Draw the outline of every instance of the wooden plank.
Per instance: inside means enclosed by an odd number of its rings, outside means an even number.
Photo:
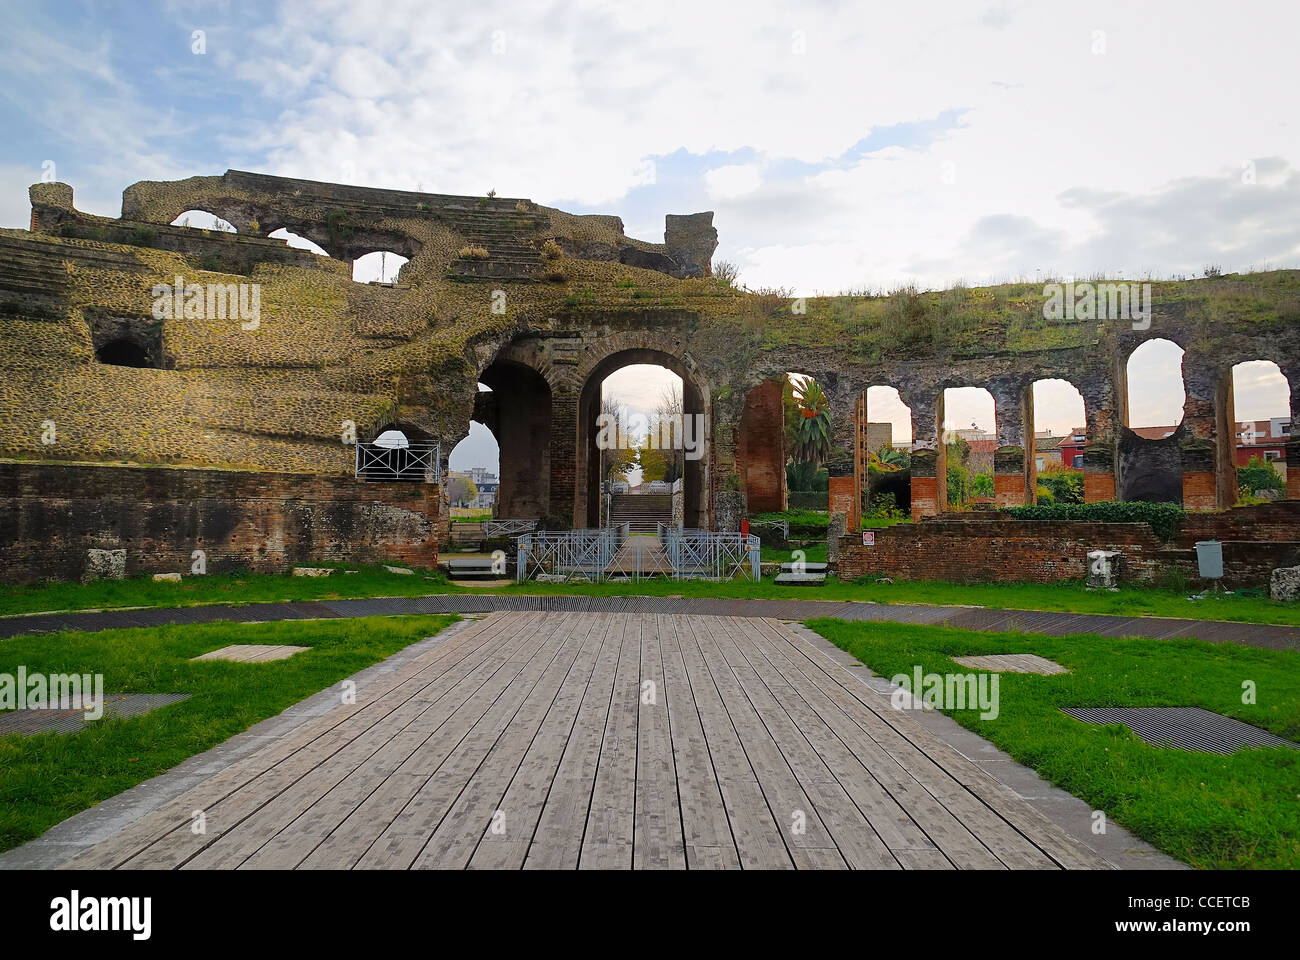
[[[714,656],[707,657],[712,675],[775,821],[781,828],[782,840],[791,851],[798,847],[835,847],[833,840],[776,741],[747,695],[742,678],[749,680],[753,672],[728,639],[718,617],[700,617],[702,649],[708,649]]]
[[[549,665],[442,820],[413,864],[414,868],[465,868],[485,835],[520,841],[530,840],[534,826],[522,813],[504,805],[503,799],[524,758],[569,678],[575,686],[585,681],[593,666],[603,633],[593,631],[600,621],[594,615],[550,614],[550,619],[559,623],[561,632],[566,634],[560,652]]]
[[[583,697],[579,712],[544,803],[524,865],[525,869],[575,869],[579,863],[584,832],[593,792],[603,739],[613,699],[617,670],[627,638],[627,617],[615,616],[606,623],[606,633],[596,667]]]
[[[636,798],[637,732],[639,708],[642,621],[637,617],[628,616],[624,642],[620,654],[613,686],[609,715],[601,745],[579,863],[580,868],[608,868],[621,863],[625,852],[628,861],[622,866],[631,866]]]
[[[758,787],[755,773],[711,675],[697,635],[700,617],[675,617],[680,651],[723,802],[739,861],[746,869],[790,869],[794,867],[781,833]]]
[[[338,749],[348,738],[337,733],[338,726],[350,717],[377,704],[385,692],[402,681],[404,674],[377,677],[364,686],[364,693],[354,705],[341,705],[323,715],[306,721],[261,749],[245,757],[71,860],[65,867],[73,869],[107,869],[120,866],[158,839],[178,829],[189,831],[193,812],[209,809],[245,785],[275,770],[275,776],[283,778],[292,758],[307,744],[328,738]],[[469,656],[491,637],[497,614],[462,629],[446,642],[435,645],[416,659],[412,666],[435,670]]]
[[[740,863],[721,791],[710,755],[698,707],[688,678],[679,640],[682,625],[680,617],[660,616],[657,620],[662,646],[665,687],[684,839],[687,846],[687,867],[693,868],[739,867]],[[692,855],[701,859],[692,864]]]
[[[678,795],[678,778],[672,740],[669,691],[664,668],[664,658],[658,619],[650,614],[639,617],[642,632],[635,773],[636,789],[633,835],[633,865],[635,869],[686,869],[685,844]]]
[[[861,730],[867,733],[919,787],[911,796],[922,798],[921,790],[935,798],[984,849],[965,843],[961,832],[950,831],[950,839],[957,840],[972,861],[986,861],[990,855],[1001,865],[1022,868],[1040,868],[1058,865],[1046,853],[1003,818],[1002,807],[1033,809],[1008,791],[1005,803],[988,804],[968,788],[969,781],[995,783],[974,764],[914,721],[905,712],[892,709],[884,699],[843,670],[817,658],[804,640],[781,631],[778,624],[766,621],[770,634],[785,644],[785,650],[799,656],[802,667]],[[944,847],[929,825],[926,830],[940,847]],[[897,789],[907,789],[902,783],[889,788],[898,800]],[[953,859],[958,866],[969,866],[973,863]],[[943,756],[943,763],[936,763],[931,754]]]
[[[358,690],[358,700],[369,700],[359,711],[352,705],[342,705],[329,712],[345,717],[324,736],[309,741],[310,732],[295,731],[273,747],[261,752],[261,767],[289,748],[290,754],[204,809],[208,828],[206,835],[196,836],[189,829],[188,821],[128,861],[129,866],[154,868],[178,866],[202,850],[221,841],[222,837],[262,810],[331,757],[348,748],[358,738],[341,733],[345,725],[363,717],[371,721],[369,729],[388,720],[413,720],[425,705],[412,702],[409,692],[434,686],[447,692],[456,688],[490,657],[496,642],[507,642],[513,629],[528,629],[525,624],[507,624],[505,633],[486,634],[486,642],[445,670],[446,659],[411,667],[411,675],[397,673],[372,689],[367,686],[368,699]],[[258,753],[248,759],[253,769],[258,768]],[[438,675],[425,682],[432,671]]]
[[[591,618],[590,630],[583,651],[568,676],[500,802],[509,819],[506,833],[500,835],[484,828],[481,840],[469,864],[472,869],[522,868],[537,829],[546,800],[559,769],[565,748],[577,723],[583,701],[595,678],[603,648],[610,642],[610,614],[602,614]]]
[[[458,711],[440,732],[439,743],[427,750],[432,741],[419,749],[399,768],[399,772],[428,772],[429,779],[382,833],[379,842],[358,860],[358,867],[409,867],[477,769],[522,706],[530,692],[571,637],[564,627],[564,617],[544,618],[536,640],[512,648],[503,670],[504,689],[492,690],[492,699],[485,704],[488,695],[475,694],[475,706]],[[471,845],[466,859],[473,853]]]

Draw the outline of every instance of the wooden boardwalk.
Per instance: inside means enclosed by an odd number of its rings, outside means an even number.
[[[753,618],[639,614],[514,612],[491,614],[357,690],[356,700],[314,717],[80,854],[67,867],[102,868],[1094,868],[1108,865],[917,722],[783,622]]]

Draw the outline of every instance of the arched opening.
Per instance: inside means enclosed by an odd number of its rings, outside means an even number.
[[[996,424],[996,403],[990,391],[979,387],[946,388],[942,399],[944,415],[941,430],[943,444],[940,450],[942,473],[940,477],[941,503],[951,509],[960,510],[975,506],[992,506],[995,502],[995,455],[998,446]]]
[[[448,494],[451,521],[481,519],[485,514],[496,515],[500,472],[500,448],[495,436],[485,423],[472,420],[466,437],[457,444],[448,458]],[[480,394],[492,392],[487,386],[479,383]]]
[[[863,513],[864,525],[877,525],[887,521],[911,517],[911,456],[913,433],[911,411],[895,387],[878,385],[867,388],[859,427],[861,442],[866,457]]]
[[[1168,339],[1159,338],[1145,341],[1129,355],[1125,370],[1124,430],[1120,431],[1116,462],[1117,499],[1125,501],[1184,503],[1182,433],[1186,395],[1182,371],[1183,349]]]
[[[215,230],[223,232],[236,233],[236,228],[227,221],[206,211],[196,209],[184,211],[171,222],[172,226],[186,227],[205,230]]]
[[[550,471],[552,403],[550,385],[535,369],[515,362],[497,359],[480,374],[480,390],[475,399],[473,419],[487,428],[495,439],[497,450],[497,486],[494,501],[495,515],[501,519],[541,519],[548,516],[550,501]],[[472,423],[470,437],[476,436]]]
[[[1232,465],[1235,470],[1235,485],[1240,502],[1247,503],[1281,499],[1287,496],[1288,485],[1297,486],[1290,480],[1286,446],[1292,434],[1290,383],[1275,362],[1265,360],[1240,362],[1232,368],[1231,391],[1231,429]]]
[[[96,351],[96,358],[100,363],[117,366],[137,368],[150,368],[156,366],[147,350],[134,339],[127,337],[120,337],[103,344]]]
[[[632,349],[613,354],[597,364],[585,381],[578,404],[575,524],[594,527],[608,521],[631,522],[635,528],[653,530],[657,522],[671,522],[678,517],[686,527],[708,527],[708,498],[705,486],[709,435],[704,392],[677,358],[652,349]],[[613,479],[614,474],[622,474],[627,480]],[[613,500],[615,496],[641,499]]]
[[[1034,437],[1032,456],[1032,470],[1036,480],[1036,500],[1043,504],[1084,503],[1084,453],[1087,433],[1085,404],[1082,395],[1074,385],[1064,379],[1043,379],[1032,384],[1032,402]]]
[[[376,251],[356,258],[352,266],[352,277],[354,281],[362,283],[392,284],[397,282],[400,270],[410,259],[390,251]]]
[[[1127,395],[1125,425],[1144,439],[1159,440],[1169,437],[1182,422],[1186,396],[1182,372],[1183,349],[1168,339],[1154,339],[1143,342],[1131,353],[1126,366]]]
[[[319,256],[329,257],[329,253],[323,248],[311,240],[291,232],[284,228],[280,228],[268,234],[268,238],[283,240],[290,247],[307,250]]]

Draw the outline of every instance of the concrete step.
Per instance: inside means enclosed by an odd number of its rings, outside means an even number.
[[[802,564],[802,572],[811,574],[816,573],[825,574],[829,566],[825,563],[806,562]],[[783,562],[780,566],[781,572],[795,572],[795,562]]]
[[[777,585],[808,586],[817,586],[824,585],[826,578],[826,573],[815,573],[799,574],[783,572],[776,577],[774,581]]]

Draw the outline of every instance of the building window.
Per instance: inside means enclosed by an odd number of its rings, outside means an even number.
[[[1073,457],[1072,464],[1075,469],[1083,469],[1083,459],[1084,459],[1082,455],[1074,455]]]
[[[1277,451],[1273,450],[1268,450],[1264,451],[1264,461],[1280,461],[1282,458],[1281,454]]]

